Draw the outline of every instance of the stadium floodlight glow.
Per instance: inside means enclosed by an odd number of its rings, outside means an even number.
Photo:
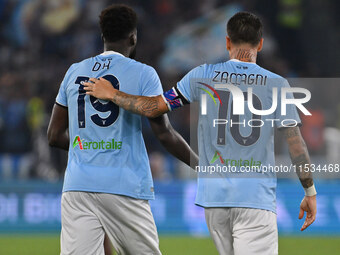
[[[272,88],[272,104],[270,108],[265,110],[261,109],[256,109],[254,106],[253,98],[257,96],[253,92],[253,88],[248,88],[246,93],[241,90],[241,89],[234,85],[230,84],[215,84],[215,88],[218,93],[225,93],[227,88],[231,94],[233,98],[232,102],[233,110],[233,115],[244,115],[244,109],[245,101],[247,101],[248,108],[250,112],[256,115],[269,115],[275,112],[278,106],[278,97],[279,99],[278,88]],[[284,87],[280,88],[281,100],[280,105],[281,111],[281,115],[285,116],[287,112],[286,107],[290,104],[294,105],[305,115],[313,115],[302,105],[307,102],[311,99],[311,95],[310,91],[304,88],[293,87]],[[202,94],[201,107],[201,115],[207,115],[207,98],[205,94]],[[302,98],[294,98],[292,95],[295,93],[300,93],[306,95]],[[247,96],[247,100],[245,100],[245,95]]]

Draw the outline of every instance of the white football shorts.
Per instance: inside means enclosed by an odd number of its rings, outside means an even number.
[[[270,211],[250,208],[205,208],[205,214],[206,220],[211,236],[220,255],[278,255],[278,236],[276,214]]]
[[[114,247],[118,254],[130,255],[161,254],[159,247],[159,241],[157,231],[148,201],[146,200],[135,199],[130,197],[103,193],[79,192],[65,192],[62,194],[61,209],[62,222],[61,239],[61,255],[104,255],[104,248],[103,244],[105,233],[107,234]]]

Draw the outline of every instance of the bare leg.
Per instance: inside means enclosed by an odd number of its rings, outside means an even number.
[[[105,233],[104,243],[104,247],[105,255],[112,255],[112,246],[110,241],[107,235]]]

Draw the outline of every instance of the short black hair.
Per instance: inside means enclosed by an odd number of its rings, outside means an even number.
[[[105,41],[110,42],[114,42],[122,39],[126,39],[133,30],[137,28],[137,14],[133,9],[128,6],[121,4],[113,4],[102,11],[99,17],[100,19],[100,25],[101,31]]]
[[[262,32],[263,26],[261,20],[255,15],[251,13],[247,12],[239,12],[230,18],[227,24],[227,33],[233,43],[237,44],[244,43],[248,43],[254,46],[258,44],[261,40],[262,36]]]

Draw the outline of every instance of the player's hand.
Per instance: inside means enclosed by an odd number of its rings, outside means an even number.
[[[97,78],[90,78],[88,82],[84,82],[83,85],[87,95],[90,95],[103,100],[109,100],[111,101],[113,97],[116,90],[109,81],[103,78],[95,79]]]
[[[305,196],[302,201],[300,205],[299,219],[302,219],[304,216],[304,212],[308,213],[307,214],[303,226],[301,227],[301,231],[303,231],[314,222],[316,217],[317,209],[316,195],[312,196]]]

